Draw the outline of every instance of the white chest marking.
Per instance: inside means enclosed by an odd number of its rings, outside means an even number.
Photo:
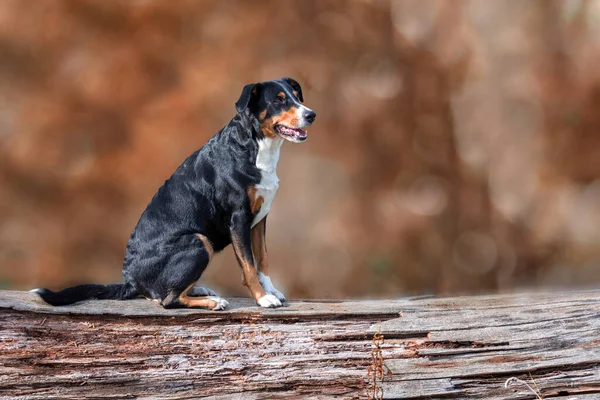
[[[256,165],[261,173],[261,180],[255,187],[257,190],[255,195],[263,198],[263,202],[259,211],[253,219],[252,228],[268,214],[272,202],[279,186],[279,180],[277,176],[276,169],[279,158],[280,150],[283,143],[284,139],[280,138],[266,138],[258,141],[259,149],[256,161]]]

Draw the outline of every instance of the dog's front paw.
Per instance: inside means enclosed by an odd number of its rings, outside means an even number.
[[[215,296],[207,296],[206,298],[215,302],[216,306],[211,309],[215,311],[225,310],[229,305],[228,301],[222,298]]]
[[[285,303],[286,302],[286,298],[282,292],[273,287],[272,290],[268,291],[268,293],[275,296],[281,303]]]
[[[286,302],[286,299],[282,292],[275,288],[269,276],[266,275],[261,272],[259,272],[259,282],[265,291],[265,292],[274,296],[282,303]]]
[[[272,308],[281,307],[282,305],[281,301],[275,296],[271,294],[266,294],[257,301],[258,305],[264,308]]]

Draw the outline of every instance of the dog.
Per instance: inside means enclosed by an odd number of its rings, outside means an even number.
[[[267,216],[279,185],[276,169],[282,144],[286,141],[297,143],[307,140],[306,128],[314,122],[317,113],[305,106],[301,86],[296,80],[289,78],[245,85],[235,107],[237,112],[232,120],[203,146],[186,159],[156,193],[141,216],[128,241],[123,266],[124,283],[106,285],[90,284],[79,285],[56,292],[46,289],[33,289],[45,302],[55,306],[66,305],[89,299],[113,299],[124,300],[142,297],[158,302],[165,308],[193,307],[220,310],[228,308],[228,301],[219,297],[210,289],[194,286],[215,254],[231,244],[242,271],[243,283],[259,306],[269,308],[282,306],[286,301],[285,296],[275,288],[268,274],[268,260],[265,240]]]

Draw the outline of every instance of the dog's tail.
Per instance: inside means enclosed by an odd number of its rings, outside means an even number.
[[[122,283],[118,284],[101,285],[95,284],[87,284],[70,287],[57,292],[42,288],[31,290],[32,293],[36,293],[46,302],[54,306],[60,306],[67,305],[81,301],[91,299],[110,299],[125,300],[134,298],[138,296],[138,292],[129,283]]]

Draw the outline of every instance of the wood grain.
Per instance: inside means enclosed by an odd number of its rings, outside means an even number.
[[[72,306],[56,308],[45,305],[32,293],[0,291],[0,398],[17,399],[146,398],[276,399],[366,399],[366,369],[370,363],[371,337],[378,329],[384,333],[383,356],[393,374],[383,385],[385,399],[535,399],[534,395],[522,386],[504,387],[504,383],[511,375],[527,381],[535,380],[545,399],[557,398],[587,400],[600,398],[600,291],[524,294],[450,298],[420,298],[372,301],[298,301],[285,308],[262,310],[247,299],[232,299],[230,310],[223,312],[196,310],[166,310],[147,300],[87,302]]]

